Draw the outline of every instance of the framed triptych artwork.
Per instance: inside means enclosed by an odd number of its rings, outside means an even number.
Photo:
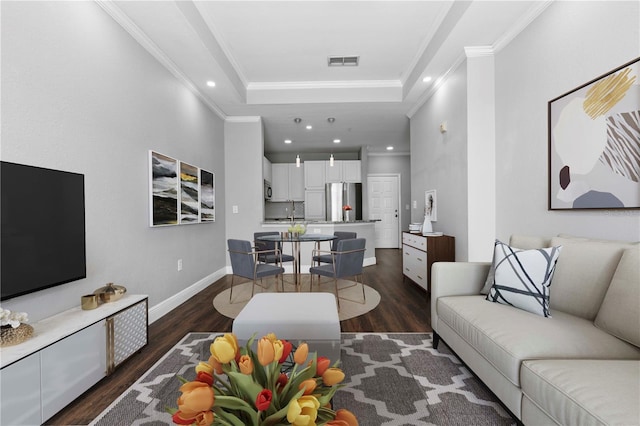
[[[213,173],[154,151],[149,151],[149,164],[150,226],[154,227],[184,224],[207,223],[215,222],[215,177]]]
[[[549,210],[601,209],[640,209],[640,58],[637,58],[575,89],[548,102],[549,180]]]

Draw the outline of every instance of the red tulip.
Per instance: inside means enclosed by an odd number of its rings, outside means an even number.
[[[260,411],[264,411],[268,409],[271,403],[272,399],[272,393],[271,391],[267,389],[263,389],[257,396],[255,404],[257,409]]]
[[[285,340],[281,340],[283,344],[283,351],[282,355],[279,360],[279,363],[282,364],[288,357],[292,350],[292,345],[289,341]]]
[[[327,369],[330,365],[330,361],[327,357],[321,356],[320,355],[317,359],[317,365],[316,376],[322,376]]]

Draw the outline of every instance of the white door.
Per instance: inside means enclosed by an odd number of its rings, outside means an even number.
[[[375,224],[375,248],[400,248],[399,242],[400,230],[399,226],[400,222],[399,190],[399,181],[400,177],[397,175],[388,175],[384,176],[368,176],[369,219],[374,220],[380,219]]]

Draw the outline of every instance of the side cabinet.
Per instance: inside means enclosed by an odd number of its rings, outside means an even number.
[[[426,290],[430,292],[431,272],[431,267],[434,262],[443,261],[455,261],[455,241],[454,237],[445,235],[441,236],[425,236],[403,232],[403,274],[408,278]]]
[[[85,311],[77,307],[33,324],[34,337],[18,345],[0,348],[0,424],[23,425],[42,424],[111,372],[120,364],[147,344],[148,338],[148,300],[146,295],[127,295],[117,301],[103,304],[97,309]]]

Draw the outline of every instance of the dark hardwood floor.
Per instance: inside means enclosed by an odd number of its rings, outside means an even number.
[[[228,288],[232,277],[228,275],[217,281],[204,290],[149,326],[149,341],[148,345],[118,368],[114,373],[101,381],[48,421],[46,424],[57,425],[86,425],[98,415],[185,335],[190,332],[227,332],[232,330],[232,319],[223,316],[213,309],[212,300],[220,292]],[[403,278],[402,269],[402,251],[397,249],[376,249],[377,264],[365,268],[365,284],[374,288],[381,294],[381,302],[374,310],[364,315],[341,322],[341,331],[349,332],[430,332],[430,309],[428,293],[410,280]]]

